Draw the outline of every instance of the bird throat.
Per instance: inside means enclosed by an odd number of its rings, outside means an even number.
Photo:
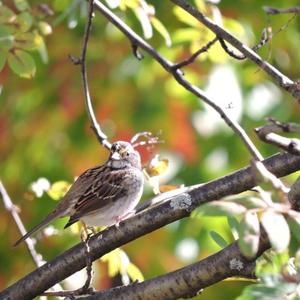
[[[128,166],[128,162],[127,162],[123,160],[116,160],[112,159],[106,164],[109,164],[107,165],[113,169],[122,169],[127,167]]]

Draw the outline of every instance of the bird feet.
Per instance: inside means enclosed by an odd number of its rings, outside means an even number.
[[[117,216],[115,219],[115,225],[118,229],[119,227],[119,223],[129,218],[134,215],[135,215],[135,211],[133,211],[135,210],[131,211],[122,216]]]
[[[95,228],[91,226],[87,226],[84,222],[82,222],[81,239],[84,242],[88,242],[91,237],[96,234]]]

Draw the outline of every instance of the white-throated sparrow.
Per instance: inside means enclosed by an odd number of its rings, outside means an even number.
[[[53,220],[60,217],[70,216],[69,222],[66,224],[65,228],[81,219],[87,226],[110,226],[118,223],[132,211],[139,201],[141,197],[143,189],[143,175],[141,167],[141,161],[139,153],[133,147],[129,142],[119,141],[112,144],[108,161],[104,164],[87,170],[80,175],[53,211],[40,223],[34,227],[14,244],[16,246],[38,230],[44,227]]]

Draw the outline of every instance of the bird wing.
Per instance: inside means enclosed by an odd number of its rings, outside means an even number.
[[[113,170],[106,166],[104,167],[110,169],[108,170],[104,169],[93,174],[93,180],[91,177],[92,184],[88,184],[88,186],[85,190],[77,200],[73,208],[73,212],[68,223],[64,226],[67,227],[79,220],[83,216],[91,213],[107,206],[112,205],[115,201],[121,197],[126,195],[127,188],[122,183],[127,174],[126,170]]]
[[[64,211],[66,211],[65,215],[70,215],[73,213],[75,205],[80,201],[81,197],[89,191],[92,187],[95,179],[103,173],[103,171],[106,167],[105,165],[101,165],[87,170],[80,175],[72,185],[63,198],[58,204],[55,210]]]

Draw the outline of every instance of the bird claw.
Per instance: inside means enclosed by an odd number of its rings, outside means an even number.
[[[121,217],[119,216],[115,218],[115,222],[114,226],[115,225],[118,230],[119,228],[120,222],[121,222],[129,218],[134,215],[135,215],[135,211],[131,211],[122,216]]]
[[[96,234],[96,232],[94,228],[95,227],[90,226],[86,226],[86,224],[82,222],[83,228],[82,226],[81,236],[81,240],[85,242],[89,241],[89,240],[92,236]]]

